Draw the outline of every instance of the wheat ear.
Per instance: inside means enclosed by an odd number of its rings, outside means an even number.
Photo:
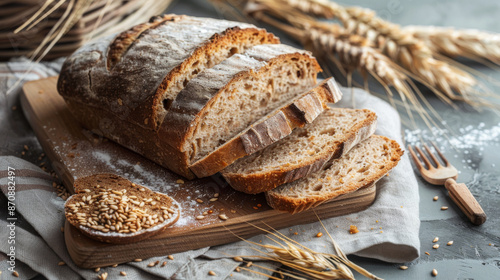
[[[424,42],[414,37],[409,34],[405,34],[398,25],[386,21],[376,16],[374,11],[357,7],[344,7],[333,2],[321,0],[301,0],[310,3],[310,5],[322,7],[325,11],[317,15],[340,20],[348,31],[366,38],[385,54],[393,60],[397,62],[414,75],[411,76],[424,84],[432,90],[442,99],[449,103],[449,99],[454,100],[469,101],[473,103],[474,96],[469,95],[477,84],[477,80],[473,76],[457,67],[448,64],[433,57],[433,53],[431,49],[424,44]],[[273,1],[288,2],[291,0],[275,0]],[[302,11],[304,12],[312,11],[311,8]],[[295,5],[296,9],[302,7],[301,5]]]
[[[500,34],[492,33],[470,29],[455,29],[451,27],[421,26],[408,26],[403,28],[403,32],[410,34],[414,37],[421,40],[434,51],[450,57],[465,57],[483,63],[488,60],[500,66]]]

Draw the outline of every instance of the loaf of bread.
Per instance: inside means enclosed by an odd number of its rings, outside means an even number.
[[[342,94],[333,78],[328,78],[309,91],[306,92],[293,99],[285,105],[272,112],[247,128],[203,158],[192,164],[189,168],[199,177],[205,177],[213,174],[229,165],[239,158],[252,154],[289,135],[295,128],[300,127],[315,120],[327,107],[327,103],[336,103],[341,99]]]
[[[67,59],[63,65],[58,82],[58,91],[67,100],[71,100],[72,107],[87,106],[93,108],[94,114],[102,120],[108,116],[101,116],[100,111],[109,111],[115,121],[128,122],[145,128],[158,130],[171,103],[190,80],[202,71],[215,65],[236,53],[243,52],[251,46],[270,43],[279,43],[278,39],[271,34],[250,24],[206,18],[172,15],[154,17],[147,23],[140,24],[120,34],[100,39],[79,49]]]
[[[235,25],[240,23],[180,16],[166,16],[145,25],[150,28],[135,36],[135,40],[126,40],[128,48],[116,43],[121,38],[145,28],[140,25],[116,37],[86,46],[69,57],[64,64],[58,83],[58,89],[76,118],[89,130],[113,140],[126,147],[189,179],[196,177],[190,168],[192,164],[214,152],[217,148],[247,128],[256,121],[312,88],[316,83],[316,76],[321,69],[315,58],[305,51],[279,44],[265,44],[248,47],[252,44],[276,43],[277,39],[264,31],[244,24],[222,35],[212,36],[216,27]],[[165,82],[164,73],[176,81],[182,77],[184,82],[175,85],[175,93],[157,93]],[[149,121],[138,123],[138,112],[160,119],[152,128]],[[244,50],[241,54],[225,51],[226,45],[213,39],[228,36],[228,43],[239,51]],[[201,175],[213,174],[221,170],[225,165],[213,165]],[[164,98],[162,110],[148,101],[152,99]],[[199,49],[203,49],[203,56],[193,57]],[[110,55],[116,56],[121,53],[120,59],[109,59]],[[189,36],[189,49],[183,44]],[[110,52],[118,46],[122,51]],[[241,32],[240,37],[230,32]],[[158,52],[158,48],[168,48]]]
[[[292,213],[300,212],[317,206],[341,195],[346,194],[371,185],[375,183],[396,166],[403,153],[398,143],[395,141],[382,136],[374,135],[352,148],[346,155],[332,161],[329,166],[319,171],[299,180],[286,184],[280,186],[270,191],[266,192],[266,198],[269,205],[276,210],[285,211]]]
[[[371,136],[376,128],[376,114],[370,110],[362,109],[339,109],[327,109],[313,122],[295,131],[285,139],[259,152],[239,160],[225,169],[221,173],[230,185],[236,190],[253,194],[268,191],[280,185],[297,180],[321,169],[333,159],[343,156],[355,145]]]
[[[154,192],[146,187],[135,184],[119,176],[112,174],[98,174],[78,179],[75,183],[74,187],[76,194],[70,197],[65,204],[65,210],[66,220],[88,237],[103,242],[119,244],[134,242],[156,235],[175,223],[180,218],[180,205],[172,198],[164,194]]]

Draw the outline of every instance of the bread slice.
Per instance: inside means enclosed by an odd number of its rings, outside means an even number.
[[[374,135],[354,147],[351,151],[340,158],[333,160],[329,166],[305,178],[278,187],[265,193],[268,205],[277,210],[295,213],[303,211],[319,205],[341,195],[352,192],[364,187],[374,184],[396,166],[401,157],[403,152],[397,142],[386,137]]]
[[[64,62],[58,82],[58,91],[63,97],[83,106],[89,105],[96,108],[94,115],[101,116],[102,109],[111,112],[116,119],[149,129],[158,130],[171,103],[188,82],[200,72],[215,65],[236,53],[240,53],[254,45],[279,43],[279,39],[254,25],[223,20],[176,15],[165,15],[151,18],[149,22],[137,25],[121,33],[97,40],[80,48]]]
[[[280,185],[297,180],[319,170],[332,159],[337,158],[348,152],[356,144],[372,135],[376,128],[376,114],[370,110],[362,109],[328,109],[323,112],[314,122],[296,130],[288,137],[254,154],[237,161],[220,172],[233,188],[239,191],[253,194],[268,191]]]
[[[93,239],[103,242],[119,244],[136,242],[155,235],[161,232],[176,222],[180,216],[180,205],[172,198],[164,194],[155,192],[143,186],[137,185],[119,176],[112,174],[99,174],[78,179],[74,186],[76,194],[70,197],[65,204],[65,213],[67,220],[84,234]]]
[[[196,78],[192,79],[176,98],[169,111],[162,126],[164,130],[162,141],[166,142],[172,149],[172,153],[178,153],[182,161],[176,162],[169,162],[168,168],[182,175],[187,175],[184,169],[213,152],[218,147],[249,127],[253,123],[316,85],[317,72],[321,70],[315,58],[308,52],[284,45],[274,44],[254,46],[242,54],[236,54],[217,65],[200,73]]]
[[[305,92],[282,107],[272,112],[263,118],[253,124],[203,158],[191,165],[190,168],[198,177],[204,177],[212,175],[229,165],[239,158],[256,152],[283,138],[291,133],[296,127],[302,127],[306,124],[311,122],[327,108],[327,103],[336,103],[341,99],[342,94],[333,78],[328,78],[309,91]]]

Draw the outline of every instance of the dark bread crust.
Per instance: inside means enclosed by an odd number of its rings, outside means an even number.
[[[75,180],[74,187],[76,194],[71,196],[65,203],[65,210],[66,218],[71,224],[85,235],[95,240],[108,243],[119,244],[123,244],[137,242],[153,236],[164,231],[170,226],[177,222],[180,216],[180,205],[172,198],[164,194],[151,191],[149,188],[139,185],[132,186],[132,182],[124,178],[114,174],[97,174]],[[107,188],[119,191],[126,188],[128,194],[134,193],[138,196],[159,196],[161,200],[158,207],[163,206],[177,210],[171,219],[166,221],[158,228],[153,231],[142,230],[132,234],[123,233],[119,235],[109,235],[85,226],[80,226],[74,215],[69,216],[68,213],[71,212],[70,204],[81,201],[82,196],[88,194],[83,189],[88,189],[92,191],[96,190],[97,185],[105,186]],[[138,190],[142,188],[146,190],[142,192]]]
[[[116,36],[110,36],[80,48],[64,62],[58,82],[58,91],[64,98],[114,112],[117,119],[149,129],[158,130],[165,114],[163,103],[164,98],[174,98],[178,92],[173,91],[170,96],[165,96],[169,87],[182,88],[186,78],[197,74],[191,71],[191,66],[198,62],[197,67],[205,68],[213,66],[228,56],[257,44],[278,43],[278,39],[264,30],[248,24],[213,19],[171,15],[154,18],[150,23],[141,24]]]
[[[267,202],[274,210],[285,211],[293,214],[310,209],[337,197],[374,184],[389,172],[393,168],[396,166],[404,152],[396,141],[390,139],[384,136],[374,135],[370,137],[377,137],[382,139],[390,146],[391,154],[389,159],[386,163],[384,168],[373,174],[367,177],[361,182],[352,183],[343,187],[335,192],[328,193],[321,197],[316,196],[314,197],[290,197],[278,194],[272,190],[265,193]]]
[[[278,170],[274,170],[270,172],[263,172],[246,174],[238,173],[233,173],[223,170],[221,173],[228,183],[236,190],[250,194],[254,194],[268,191],[286,183],[292,182],[304,177],[321,169],[327,164],[333,160],[340,157],[345,154],[353,147],[361,141],[369,137],[375,132],[376,126],[376,114],[368,110],[364,109],[362,110],[368,113],[368,117],[361,123],[353,127],[350,133],[346,134],[344,139],[336,144],[314,158],[309,160],[303,160],[299,166],[294,165],[284,166]]]
[[[246,130],[236,136],[218,148],[213,152],[191,165],[190,168],[198,177],[204,177],[212,175],[221,170],[235,161],[240,158],[258,151],[283,138],[290,134],[292,130],[298,127],[303,127],[305,124],[310,123],[327,108],[327,103],[337,103],[343,96],[332,77],[321,82],[314,88],[298,97],[290,103],[266,116],[265,118],[258,121]]]

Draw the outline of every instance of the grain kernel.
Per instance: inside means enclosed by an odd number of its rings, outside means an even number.
[[[195,200],[199,203],[203,203],[203,200],[199,198],[198,198]]]
[[[217,274],[213,271],[211,269],[208,273],[208,275],[212,276],[216,276]]]
[[[214,198],[218,198],[220,194],[219,193],[215,193],[213,196]]]
[[[439,238],[437,237],[435,237],[432,242],[435,243],[439,241]]]
[[[401,270],[405,270],[409,268],[406,266],[401,266],[399,267]]]
[[[228,219],[227,215],[225,214],[220,214],[219,217],[221,220],[225,220],[224,221]]]
[[[235,261],[239,262],[243,262],[243,258],[242,258],[238,256],[237,256],[233,258]]]
[[[136,259],[134,259],[134,262],[140,262],[143,260],[139,258]]]
[[[13,271],[15,272],[12,272],[12,275],[16,277],[19,277],[19,273],[17,271]]]
[[[441,210],[447,210],[449,208],[447,206],[443,206],[442,208],[441,206]]]
[[[167,262],[165,261],[161,264],[161,268],[162,267],[166,266]]]
[[[439,248],[439,244],[436,244],[431,247],[434,249],[438,249]]]
[[[433,276],[437,276],[438,274],[437,270],[435,269],[433,269],[431,273],[432,273]]]
[[[317,237],[319,238],[320,237],[323,235],[322,232],[318,232],[316,236]]]
[[[120,274],[122,276],[126,276],[127,274],[125,271],[121,271]]]
[[[425,252],[426,255],[430,255],[430,253],[429,252]]]
[[[119,264],[114,264],[110,267],[116,268],[118,265]]]
[[[147,265],[149,267],[154,267],[156,265],[155,262],[152,262]]]
[[[213,202],[214,202],[218,200],[218,198],[212,198],[208,201]]]
[[[168,259],[173,260],[174,260],[174,259],[173,255],[168,255]]]
[[[437,201],[438,200],[438,196],[434,196],[433,199],[433,201]]]
[[[447,241],[447,246],[451,246],[454,242],[453,241],[449,241],[448,243]]]
[[[99,272],[100,271],[100,267],[98,267],[94,269],[95,272]]]
[[[175,182],[178,184],[184,184],[185,183],[184,180],[180,179],[179,179]]]

